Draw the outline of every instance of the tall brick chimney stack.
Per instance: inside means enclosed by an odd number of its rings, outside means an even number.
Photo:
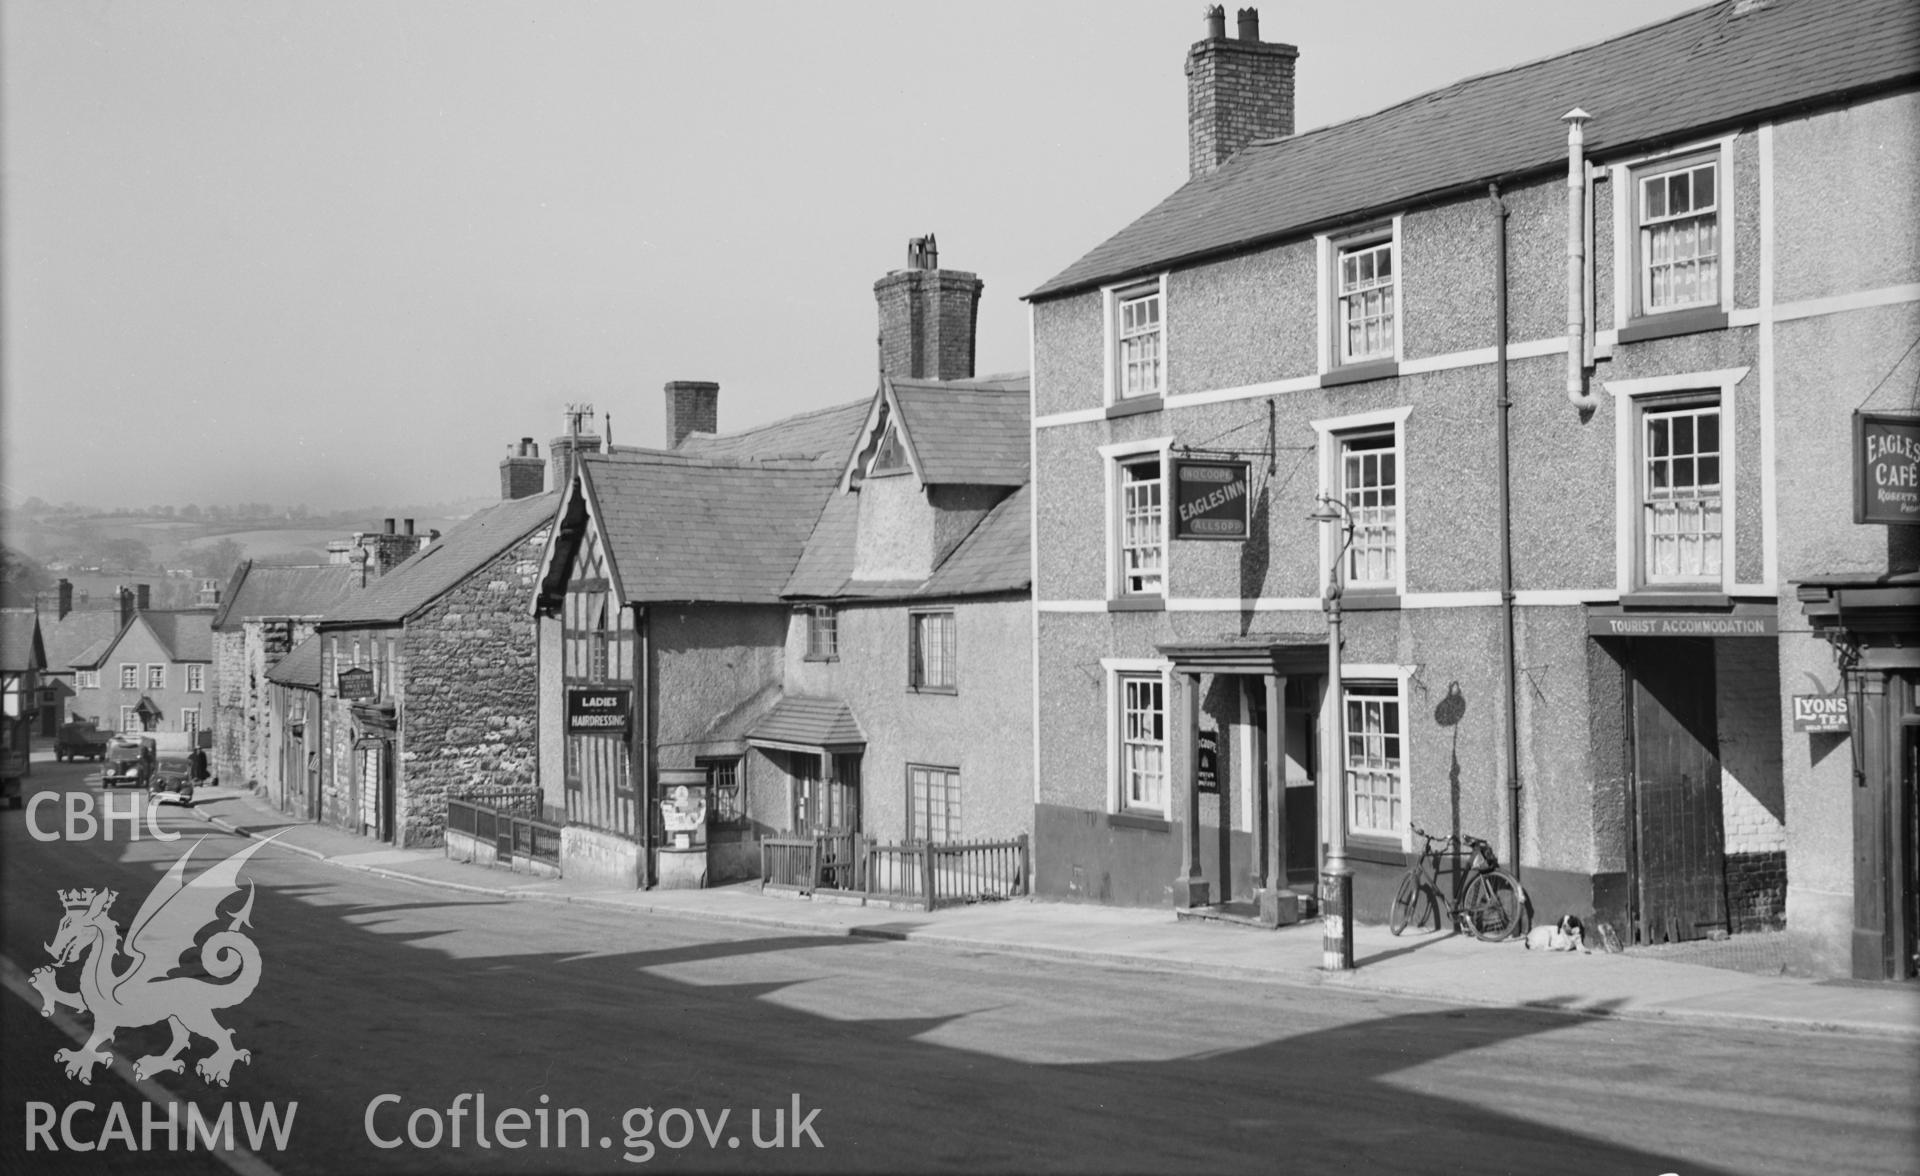
[[[117,600],[119,608],[120,624],[123,629],[130,622],[135,613],[133,590],[123,584],[117,587]]]
[[[592,404],[569,404],[567,411],[567,432],[552,439],[549,445],[550,459],[553,472],[552,482],[555,489],[564,492],[570,484],[577,455],[600,452],[601,438],[592,431],[594,412]]]
[[[1186,65],[1189,93],[1190,178],[1210,173],[1247,145],[1259,140],[1291,136],[1294,132],[1295,63],[1299,51],[1292,45],[1260,41],[1257,8],[1239,9],[1236,40],[1226,38],[1224,7],[1215,4],[1206,11],[1207,37],[1190,48]]]
[[[500,462],[501,494],[502,500],[515,500],[540,494],[544,491],[545,465],[539,454],[539,446],[529,437],[524,437],[516,444],[508,445],[508,456]]]
[[[137,584],[134,590],[134,604],[135,610],[140,612],[151,611],[151,586],[147,584]]]
[[[717,383],[701,381],[673,381],[665,384],[666,416],[666,438],[669,448],[678,448],[690,433],[717,433],[717,407],[719,388]]]
[[[875,283],[879,322],[879,365],[882,376],[928,379],[965,379],[973,377],[978,306],[984,283],[974,273],[939,268],[936,238],[930,234],[909,240],[908,268],[890,273]]]
[[[63,619],[73,611],[74,587],[70,579],[62,578],[57,583],[58,598],[57,610],[57,619]]]

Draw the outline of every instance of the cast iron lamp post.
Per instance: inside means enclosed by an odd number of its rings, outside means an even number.
[[[1346,555],[1353,539],[1354,527],[1349,507],[1338,499],[1322,493],[1316,497],[1317,507],[1306,517],[1318,523],[1341,526],[1341,540],[1335,551],[1323,600],[1328,629],[1328,682],[1331,755],[1327,756],[1326,767],[1332,778],[1333,816],[1327,824],[1329,831],[1326,855],[1320,882],[1324,910],[1323,969],[1335,972],[1354,969],[1352,910],[1352,872],[1346,861],[1346,827],[1348,801],[1340,735],[1344,721],[1341,667],[1341,603]]]

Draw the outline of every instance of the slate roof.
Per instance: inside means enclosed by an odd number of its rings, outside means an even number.
[[[302,641],[266,671],[267,680],[280,684],[318,690],[320,686],[322,644],[319,634],[314,634]]]
[[[807,747],[832,748],[865,746],[866,740],[847,703],[835,698],[801,696],[786,696],[747,733],[747,742],[789,744]]]
[[[1024,486],[996,505],[925,580],[854,580],[859,502],[857,494],[836,493],[823,511],[801,559],[785,586],[784,595],[790,598],[911,599],[985,594],[1029,589],[1031,582],[1030,518],[1031,488]]]
[[[803,413],[751,429],[722,435],[692,434],[676,449],[669,452],[716,462],[734,462],[783,460],[803,462],[838,468],[845,462],[872,401],[867,399]]]
[[[361,590],[352,593],[320,623],[330,629],[353,624],[399,624],[459,584],[544,525],[551,522],[561,497],[557,491],[504,501],[477,512],[451,528],[442,537]]]
[[[839,454],[831,465],[694,463],[642,452],[583,456],[580,464],[619,577],[622,597],[628,601],[777,602],[838,475]]]
[[[0,672],[21,673],[45,668],[47,664],[43,640],[37,626],[37,614],[32,607],[8,607],[0,610]]]
[[[1031,415],[1027,380],[1009,388],[958,381],[891,380],[892,393],[900,408],[901,427],[914,454],[926,484],[1024,485],[1028,480]]]
[[[1190,180],[1167,199],[1027,296],[1037,300],[1335,225],[1367,213],[1408,206],[1443,193],[1484,189],[1487,182],[1566,166],[1564,113],[1577,106],[1594,116],[1584,132],[1589,156],[1619,155],[1688,134],[1703,134],[1920,78],[1920,5],[1911,0],[1779,0],[1737,15],[1737,0],[1724,0],[1604,42],[1451,85],[1371,115],[1287,138],[1251,144],[1214,172]]]
[[[247,618],[323,617],[343,602],[357,587],[358,569],[350,564],[296,565],[284,566],[260,564],[243,561],[227,589],[212,624],[216,632],[236,632]]]
[[[136,614],[136,622],[144,619],[175,662],[210,662],[212,658],[212,610],[155,610]]]
[[[94,664],[122,627],[118,605],[112,608],[73,610],[62,618],[50,613],[42,613],[40,617],[42,636],[47,652],[49,669],[63,673],[74,667]]]

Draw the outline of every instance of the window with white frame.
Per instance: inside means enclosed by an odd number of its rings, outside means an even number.
[[[98,670],[78,670],[76,674],[76,685],[78,689],[100,689],[99,674]]]
[[[1395,588],[1400,581],[1401,513],[1399,444],[1396,429],[1388,427],[1342,434],[1338,438],[1338,493],[1352,525],[1352,539],[1347,548],[1344,573],[1347,586],[1358,588]]]
[[[121,663],[120,668],[120,688],[130,690],[139,689],[139,665],[134,663]]]
[[[166,688],[166,671],[167,667],[163,664],[148,664],[147,669],[147,690],[161,690]]]
[[[953,690],[957,685],[955,613],[950,610],[915,612],[910,614],[910,684],[914,689]]]
[[[939,844],[957,841],[961,835],[961,807],[960,774],[957,768],[909,764],[907,768],[909,800],[907,840]]]
[[[185,667],[186,685],[187,692],[205,692],[205,666],[197,663],[190,663]]]
[[[1663,161],[1634,171],[1633,180],[1638,314],[1650,315],[1701,307],[1718,307],[1721,302],[1721,263],[1724,239],[1718,154]]]
[[[142,729],[136,710],[133,706],[120,706],[120,720],[119,729],[124,732],[138,731]]]
[[[1167,545],[1164,466],[1159,454],[1120,461],[1117,468],[1118,486],[1117,552],[1119,563],[1119,588],[1122,595],[1164,595]]]
[[[707,773],[711,822],[717,826],[736,826],[744,823],[745,807],[743,791],[741,787],[741,756],[696,758],[696,766]]]
[[[1115,400],[1164,395],[1165,383],[1163,314],[1164,297],[1160,282],[1117,292],[1115,298],[1114,314],[1115,364]]]
[[[1118,678],[1120,716],[1120,798],[1123,809],[1164,812],[1167,800],[1167,772],[1166,707],[1164,678],[1160,675],[1121,674]]]
[[[1723,532],[1720,402],[1697,400],[1643,404],[1639,430],[1640,568],[1642,581],[1649,584],[1719,584],[1722,578]]]
[[[1402,838],[1406,816],[1406,780],[1401,703],[1397,681],[1344,681],[1344,773],[1349,805],[1349,830],[1355,834]]]
[[[837,611],[831,605],[812,605],[807,610],[808,637],[807,656],[808,660],[833,660],[838,658]]]
[[[200,728],[200,711],[196,708],[188,708],[181,711],[181,730],[190,734],[198,732]]]
[[[1335,263],[1334,320],[1337,362],[1343,365],[1388,360],[1396,357],[1397,272],[1393,234],[1389,231],[1334,244]]]

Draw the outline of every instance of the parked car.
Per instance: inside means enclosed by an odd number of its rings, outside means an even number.
[[[148,786],[149,801],[156,804],[169,802],[187,805],[192,803],[196,784],[190,756],[169,752],[158,755]]]
[[[102,777],[102,786],[110,788],[122,784],[144,787],[149,786],[157,759],[153,740],[137,735],[120,734],[113,736],[106,747]]]
[[[56,737],[56,761],[75,759],[101,760],[104,756],[112,733],[96,727],[93,723],[83,720],[74,720],[61,725]]]

